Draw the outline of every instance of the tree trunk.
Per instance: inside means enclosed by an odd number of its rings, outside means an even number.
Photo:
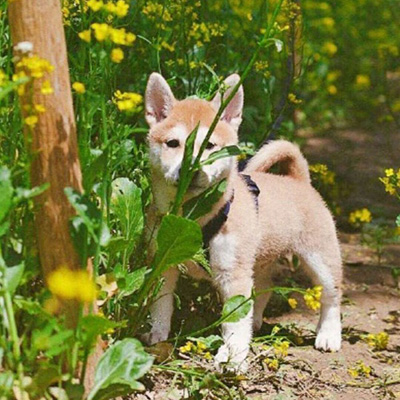
[[[67,54],[60,0],[17,0],[9,2],[9,18],[13,45],[23,42],[32,42],[34,54],[50,62],[54,67],[54,71],[46,76],[54,90],[52,94],[43,95],[35,82],[32,103],[44,105],[46,111],[38,115],[38,123],[33,129],[25,132],[32,160],[31,169],[31,185],[36,186],[49,183],[49,188],[41,195],[36,198],[35,211],[35,227],[41,265],[45,279],[54,270],[63,265],[75,270],[82,267],[69,234],[69,218],[75,214],[64,193],[64,188],[71,187],[82,192],[82,177],[78,155],[76,130],[68,66]],[[66,305],[64,310],[70,325],[74,325],[79,307]],[[87,367],[88,375],[93,371],[97,356],[92,358]],[[87,269],[91,270],[90,262]]]

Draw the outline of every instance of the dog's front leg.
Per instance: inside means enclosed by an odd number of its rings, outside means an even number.
[[[170,267],[163,275],[164,283],[159,293],[156,301],[152,305],[150,309],[150,317],[151,329],[149,333],[145,334],[142,338],[146,343],[150,345],[167,339],[171,328],[171,320],[173,312],[173,297],[179,273],[178,269],[175,267]]]
[[[246,359],[249,349],[252,336],[253,305],[248,314],[243,318],[237,322],[233,323],[223,323],[222,328],[222,335],[224,340],[224,344],[219,350],[215,358],[218,368],[222,369],[225,365],[230,369],[243,372],[247,369]],[[243,295],[247,298],[251,296],[253,284],[251,269],[242,274],[237,271],[228,272],[223,271],[218,280],[218,284],[222,299],[225,303],[230,298],[236,295]]]

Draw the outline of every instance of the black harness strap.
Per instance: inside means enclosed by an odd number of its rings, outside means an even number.
[[[231,205],[234,199],[234,192],[230,199],[225,203],[214,217],[202,228],[204,249],[208,249],[211,240],[220,230],[224,224],[227,220]],[[250,192],[253,196],[255,203],[257,211],[258,213],[258,198],[260,191],[256,183],[252,180],[250,176],[245,174],[240,174],[243,178]]]

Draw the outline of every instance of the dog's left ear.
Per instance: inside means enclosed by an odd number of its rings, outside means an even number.
[[[225,109],[222,115],[221,119],[228,123],[237,131],[239,127],[242,120],[242,112],[243,108],[244,96],[243,86],[241,85],[236,93],[230,102]],[[230,94],[232,90],[237,84],[240,80],[240,76],[237,74],[232,74],[224,80],[224,84],[226,85],[227,89],[223,96],[225,100]],[[213,107],[217,111],[221,104],[221,93],[217,93],[211,102]]]

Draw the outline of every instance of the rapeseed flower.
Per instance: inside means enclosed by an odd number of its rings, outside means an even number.
[[[73,270],[62,266],[50,274],[47,281],[49,290],[51,291],[53,295],[65,300],[75,300],[82,303],[86,303],[94,301],[96,298],[96,287],[92,279],[86,270]]]
[[[354,378],[358,377],[359,376],[369,377],[372,370],[370,366],[367,366],[364,362],[360,360],[354,365],[356,366],[351,367],[348,369],[348,373]]]
[[[319,309],[321,305],[320,301],[322,293],[322,286],[316,286],[313,288],[308,288],[303,296],[306,304],[306,306],[315,311]]]
[[[33,128],[37,125],[38,121],[38,117],[35,115],[30,115],[24,119],[24,123],[31,128]]]
[[[355,83],[357,88],[360,89],[366,89],[370,87],[371,81],[370,83],[370,78],[366,75],[364,75],[360,74],[356,76],[356,80]]]
[[[115,63],[120,63],[124,58],[124,53],[122,49],[120,48],[116,48],[111,51],[111,56],[110,54],[111,60]]]
[[[354,211],[350,213],[348,221],[349,221],[349,223],[353,225],[357,225],[371,222],[372,218],[372,214],[371,213],[367,208],[362,208],[364,209],[359,209]]]
[[[90,0],[86,3],[89,8],[95,12],[96,12],[103,8],[104,6],[104,5],[103,1],[99,0]]]
[[[48,61],[35,55],[30,56],[26,56],[16,63],[16,68],[20,70],[24,70],[28,75],[34,78],[42,78],[46,72],[51,72],[55,69]]]
[[[383,183],[385,187],[385,191],[389,193],[391,195],[395,195],[397,192],[398,188],[400,188],[400,169],[396,172],[393,168],[389,168],[385,170],[385,177],[379,178],[379,180]]]
[[[289,298],[288,301],[288,303],[292,309],[295,309],[296,308],[298,304],[297,300],[293,298]]]
[[[287,356],[288,354],[288,350],[290,346],[290,344],[288,341],[284,341],[279,343],[274,343],[273,346],[274,351],[275,355],[279,358],[283,358]]]
[[[334,43],[330,42],[326,42],[323,46],[322,49],[322,51],[330,56],[331,56],[335,55],[338,49],[336,45]]]
[[[85,30],[79,33],[78,34],[79,38],[85,41],[86,42],[90,43],[91,39],[91,30],[89,29],[87,30]]]
[[[143,97],[139,94],[130,92],[126,92],[122,93],[121,91],[117,90],[114,94],[113,101],[117,106],[120,111],[132,112],[136,112],[140,110],[140,106],[143,101]]]
[[[42,85],[41,89],[41,93],[45,95],[52,94],[54,91],[51,85],[50,81],[46,80]]]
[[[76,93],[81,94],[85,93],[86,91],[85,85],[83,83],[79,82],[74,82],[72,85],[72,87],[75,91]]]
[[[368,334],[364,339],[370,347],[371,347],[375,350],[384,350],[387,348],[389,341],[389,335],[385,332],[379,332],[381,333],[373,334]]]

